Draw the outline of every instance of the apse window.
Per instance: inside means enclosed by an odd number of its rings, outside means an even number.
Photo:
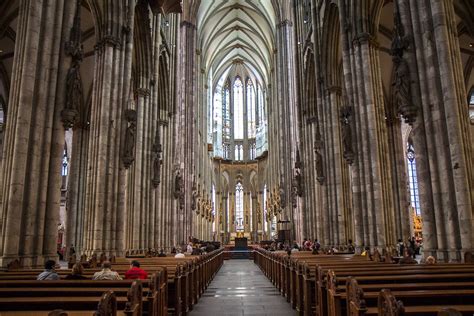
[[[244,139],[244,113],[243,92],[243,88],[241,79],[237,76],[234,83],[234,139]]]

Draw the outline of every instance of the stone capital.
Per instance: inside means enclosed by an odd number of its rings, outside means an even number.
[[[190,28],[195,30],[196,28],[196,26],[192,23],[188,21],[182,21],[180,24],[181,27],[185,27]]]
[[[140,97],[145,97],[150,96],[150,89],[146,88],[138,88],[135,90],[135,94]]]
[[[368,44],[373,46],[377,49],[380,45],[377,41],[373,35],[367,32],[361,32],[354,37],[353,42],[354,46],[356,44]]]
[[[342,88],[340,86],[332,85],[327,88],[327,91],[331,93],[336,93],[338,95],[342,95]]]
[[[293,26],[293,22],[287,19],[286,19],[282,21],[278,24],[279,29],[280,28],[285,27],[285,26],[289,26],[289,27]]]
[[[120,49],[122,48],[121,41],[122,40],[118,37],[110,35],[105,35],[103,38],[98,41],[94,48],[98,51],[102,51],[105,47],[110,46],[115,48]]]

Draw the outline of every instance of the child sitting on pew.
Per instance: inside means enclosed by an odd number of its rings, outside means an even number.
[[[89,279],[83,275],[84,270],[82,265],[81,263],[77,263],[72,267],[72,270],[71,274],[67,275],[65,278],[65,279],[72,280],[82,280]]]

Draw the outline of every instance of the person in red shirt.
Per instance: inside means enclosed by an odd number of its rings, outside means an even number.
[[[140,264],[138,261],[134,260],[133,260],[130,265],[131,267],[125,274],[125,279],[147,279],[148,277],[148,273],[144,270],[140,268]]]

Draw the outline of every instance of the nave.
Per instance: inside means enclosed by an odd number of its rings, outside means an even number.
[[[242,259],[226,260],[214,279],[197,304],[190,313],[190,316],[221,315],[229,316],[254,315],[290,316],[295,314],[290,305],[280,293],[266,277],[259,268],[253,261]]]

